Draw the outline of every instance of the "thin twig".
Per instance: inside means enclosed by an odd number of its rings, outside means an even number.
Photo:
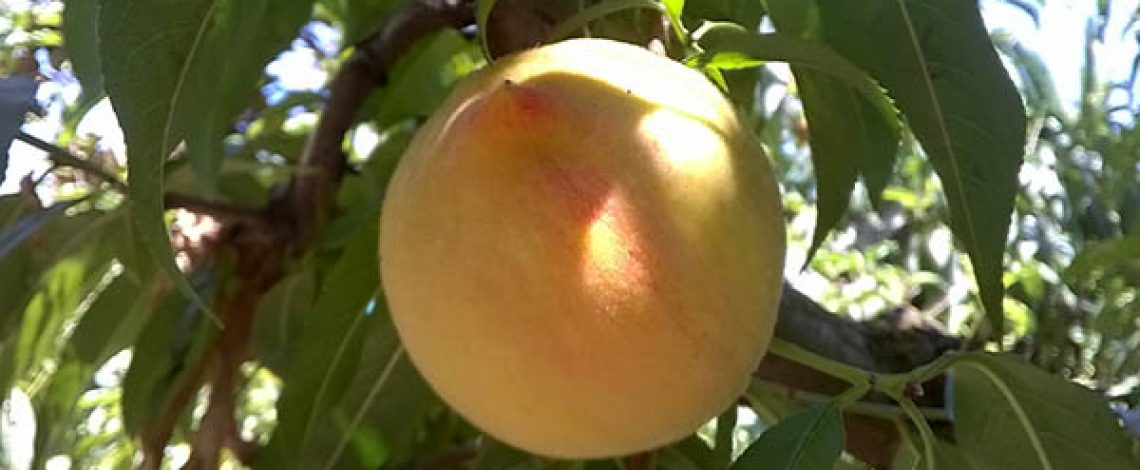
[[[76,168],[109,184],[119,191],[126,193],[127,185],[119,178],[93,163],[85,159],[79,157],[60,147],[20,130],[16,135],[15,138],[31,146],[48,153],[49,158],[55,165]]]

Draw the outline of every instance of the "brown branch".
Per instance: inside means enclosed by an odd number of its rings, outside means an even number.
[[[378,86],[386,82],[387,73],[400,57],[417,41],[443,28],[457,28],[474,23],[473,0],[420,0],[408,4],[390,17],[376,30],[357,45],[356,52],[344,63],[329,87],[330,97],[316,130],[307,144],[298,176],[291,182],[284,204],[288,206],[287,213],[293,216],[293,234],[294,252],[301,251],[328,217],[336,187],[347,169],[346,155],[343,150],[344,137],[353,124],[368,95]]]

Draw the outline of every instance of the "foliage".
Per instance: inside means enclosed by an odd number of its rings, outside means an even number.
[[[901,374],[874,375],[780,342],[771,353],[836,376],[851,387],[813,403],[750,389],[744,401],[689,438],[652,454],[651,463],[663,468],[845,468],[856,460],[844,451],[844,428],[868,394],[885,397],[903,440],[896,461],[932,468],[1132,468],[1135,443],[1122,429],[1108,402],[1125,411],[1140,407],[1140,264],[1140,146],[1132,82],[1110,83],[1095,74],[1096,48],[1104,29],[1089,30],[1085,77],[1076,111],[1066,111],[1040,57],[1003,31],[987,32],[976,3],[931,0],[712,0],[576,1],[560,30],[643,39],[645,18],[667,18],[668,54],[708,74],[734,100],[778,168],[787,211],[795,284],[832,310],[865,321],[897,308],[919,310],[974,349]],[[27,179],[21,192],[0,197],[0,392],[0,468],[26,468],[62,458],[78,469],[136,465],[165,419],[171,430],[160,443],[169,463],[185,461],[212,396],[198,390],[199,375],[215,369],[223,299],[236,298],[248,269],[216,245],[227,235],[214,220],[186,210],[164,211],[164,194],[186,193],[241,214],[265,205],[305,172],[300,155],[328,96],[328,73],[339,69],[372,27],[406,2],[350,0],[40,1],[4,4],[0,72],[58,84],[62,112],[44,117],[2,112],[39,122],[58,120],[57,151],[76,155],[97,173],[58,164],[41,180]],[[420,40],[391,66],[383,86],[366,101],[343,148],[351,169],[335,192],[335,209],[310,244],[287,259],[250,309],[249,358],[235,374],[237,436],[262,449],[255,466],[263,468],[385,468],[465,462],[476,468],[625,468],[645,461],[557,462],[525,454],[482,435],[437,399],[401,351],[375,270],[376,223],[388,176],[417,124],[434,110],[455,82],[485,63],[492,10],[526,2],[476,1],[479,36],[447,29]],[[937,377],[946,377],[953,430],[948,432],[920,409],[912,388]],[[78,131],[109,95],[129,153],[115,156],[112,145]],[[0,105],[28,101],[29,88],[0,86]],[[8,436],[34,428],[30,454]],[[287,61],[306,61],[310,69],[273,72]],[[316,85],[299,85],[292,74],[316,77]],[[1111,10],[1105,7],[1091,21],[1106,25]],[[0,137],[10,136],[18,123],[4,123]],[[1011,2],[1033,15],[1035,2]],[[171,403],[193,403],[186,412]]]

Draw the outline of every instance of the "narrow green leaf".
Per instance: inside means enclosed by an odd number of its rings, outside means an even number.
[[[4,181],[7,172],[9,156],[9,148],[23,123],[27,114],[34,102],[35,94],[38,84],[34,77],[25,75],[19,75],[0,78],[0,184]]]
[[[0,389],[7,389],[14,379],[32,372],[38,373],[45,365],[45,360],[56,357],[63,343],[61,339],[65,326],[74,319],[87,295],[99,284],[110,263],[110,256],[105,247],[109,217],[105,214],[94,212],[51,220],[43,230],[17,250],[27,253],[23,259],[25,282],[31,281],[33,287],[24,291],[23,295],[0,304],[0,338],[5,338],[0,357],[5,362],[0,367]],[[16,335],[6,337],[14,331]]]
[[[97,100],[104,95],[104,83],[99,46],[98,23],[100,4],[99,0],[69,0],[64,5],[62,31],[65,47],[75,75],[82,88],[80,100],[80,108]]]
[[[950,369],[953,386],[953,409],[956,437],[968,461],[977,469],[1027,469],[1056,470],[1089,468],[1108,469],[1140,468],[1140,462],[1131,455],[1131,442],[1104,400],[1090,390],[1040,370],[1015,356],[972,353],[959,358]]]
[[[764,432],[732,465],[731,470],[773,469],[790,470],[831,470],[843,450],[844,442],[843,419],[838,405],[834,401],[807,408],[779,422],[773,427]]]
[[[102,58],[105,86],[123,130],[128,149],[130,212],[141,242],[161,269],[185,295],[213,316],[208,306],[177,267],[163,218],[164,166],[169,155],[183,139],[176,128],[177,105],[193,87],[187,85],[191,72],[189,67],[195,55],[199,54],[209,28],[211,16],[219,2],[212,0],[161,0],[141,2],[130,0],[107,0],[102,5],[100,15],[100,54]]]
[[[90,380],[90,376],[94,371],[93,367],[75,360],[65,354],[61,362],[46,381],[46,385],[37,393],[33,400],[36,415],[37,427],[35,435],[35,455],[32,468],[46,468],[46,460],[54,455],[65,454],[73,450],[77,438],[76,430],[80,425],[80,418],[77,412],[77,403]]]
[[[708,29],[697,41],[705,51],[695,62],[700,65],[722,53],[733,53],[746,56],[758,61],[780,61],[822,72],[859,92],[867,101],[873,105],[880,116],[887,122],[897,119],[895,110],[881,88],[861,69],[827,46],[812,43],[784,33],[755,34],[737,27],[718,25]]]
[[[669,20],[671,26],[674,32],[681,41],[688,41],[688,34],[681,19],[685,4],[685,0],[660,0],[665,8],[665,12]]]
[[[175,99],[172,128],[174,138],[183,137],[187,145],[187,156],[194,171],[199,190],[211,195],[215,194],[222,165],[222,142],[225,135],[232,130],[234,118],[257,96],[256,86],[266,64],[295,37],[302,24],[309,18],[313,0],[294,0],[286,2],[267,0],[243,0],[239,1],[217,1],[212,8],[199,44],[187,59],[185,81]]]
[[[736,427],[737,415],[737,409],[735,404],[734,404],[719,416],[716,422],[715,444],[713,448],[713,464],[714,468],[727,468],[732,461],[733,453],[734,436]]]
[[[210,326],[196,306],[184,296],[172,292],[159,304],[139,334],[132,348],[132,359],[122,384],[122,404],[123,426],[128,434],[136,436],[147,428],[153,419],[157,419],[173,397],[175,392],[189,380],[192,372],[203,358],[205,349],[216,330]]]
[[[760,0],[687,0],[684,11],[688,15],[703,19],[721,21],[730,21],[750,31],[755,31],[763,17],[765,13],[764,1]]]
[[[120,274],[100,293],[80,320],[69,340],[70,347],[77,359],[94,366],[101,364],[117,352],[132,344],[158,302],[152,285],[143,286],[135,279],[125,274]]]
[[[700,470],[709,469],[718,470],[727,468],[727,464],[714,465],[714,450],[709,448],[708,444],[698,436],[692,435],[677,443],[659,450],[656,457],[656,464],[664,470]]]
[[[282,280],[263,297],[255,317],[251,342],[255,357],[266,367],[283,377],[287,373],[292,345],[302,333],[306,315],[311,313],[317,290],[317,279],[315,270],[302,268],[297,272]]]
[[[294,350],[290,354],[287,377],[277,408],[279,423],[266,453],[276,455],[258,464],[270,468],[274,459],[280,462],[297,462],[305,453],[309,440],[316,436],[314,423],[336,405],[357,373],[360,353],[368,319],[364,310],[378,289],[377,246],[376,222],[365,225],[351,240],[324,279],[316,301]]]
[[[900,135],[900,126],[897,119],[888,120],[863,111],[874,109],[854,89],[820,71],[793,64],[791,68],[794,75],[810,133],[811,156],[817,183],[817,220],[805,265],[847,211],[851,192],[861,170],[868,176],[865,180],[872,197],[877,201],[894,161]],[[819,33],[819,16],[815,1],[787,0],[769,0],[767,4],[778,31],[815,41]],[[881,162],[886,168],[874,169],[870,167]],[[891,106],[888,101],[879,106]]]
[[[476,21],[479,32],[480,42],[483,50],[484,56],[488,62],[492,61],[494,58],[491,52],[487,37],[488,27],[488,22],[491,12],[498,0],[476,0]]]
[[[430,115],[442,102],[453,84],[476,68],[474,45],[469,44],[456,30],[444,29],[418,42],[414,48],[398,60],[390,74],[389,86],[385,88],[379,98],[378,107],[374,120],[379,128],[385,129],[402,120],[410,118],[421,118]]]
[[[893,96],[941,179],[950,209],[950,226],[971,259],[992,335],[1001,333],[1003,325],[1001,280],[1005,243],[1018,182],[1017,177],[1025,143],[1026,121],[1020,98],[996,54],[975,3],[928,0],[819,0],[825,39],[849,59],[868,70]]]

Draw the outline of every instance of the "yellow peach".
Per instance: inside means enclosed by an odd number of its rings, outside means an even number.
[[[775,322],[785,250],[785,237],[776,181],[761,148],[720,92],[697,72],[638,47],[608,40],[577,39],[529,50],[503,58],[464,80],[417,134],[399,162],[384,203],[380,231],[380,271],[391,314],[411,360],[442,399],[472,423],[498,439],[534,453],[563,458],[605,457],[647,450],[682,438],[736,401],[768,346]]]

